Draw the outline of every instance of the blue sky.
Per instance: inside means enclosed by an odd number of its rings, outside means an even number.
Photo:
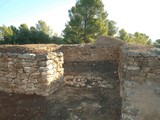
[[[10,26],[8,25],[13,25],[17,27],[21,24],[25,23],[29,26],[34,26],[37,22],[38,20],[42,20],[46,21],[47,24],[50,25],[54,32],[61,34],[61,32],[65,27],[65,23],[69,20],[68,15],[68,10],[75,4],[76,0],[0,0],[0,26],[5,25]],[[150,36],[152,38],[151,39],[155,40],[160,38],[160,18],[159,13],[160,9],[159,4],[160,6],[160,1],[158,0],[102,0],[105,6],[105,8],[109,14],[108,18],[113,20],[117,22],[117,27],[118,25],[119,29],[123,28],[127,30],[128,32],[133,33],[137,31],[140,32],[144,33]]]

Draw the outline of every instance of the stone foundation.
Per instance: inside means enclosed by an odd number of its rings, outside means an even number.
[[[120,91],[122,99],[122,120],[156,120],[160,119],[160,103],[159,105],[160,97],[160,49],[152,48],[148,48],[143,46],[137,47],[139,46],[127,45],[127,44],[121,47],[120,56],[119,72],[120,84],[121,90]]]
[[[31,52],[30,50],[25,52],[15,52],[11,50],[6,53],[7,49],[0,49],[0,90],[10,93],[12,92],[19,93],[32,94],[36,94],[40,95],[47,96],[57,90],[59,85],[63,82],[63,71],[64,73],[64,84],[66,84],[75,87],[81,87],[92,88],[96,87],[101,88],[105,88],[111,90],[115,90],[115,84],[120,82],[120,92],[122,99],[121,120],[160,120],[160,103],[159,105],[160,97],[160,49],[152,48],[147,46],[143,46],[127,44],[124,44],[120,46],[103,46],[85,45],[87,46],[79,45],[65,45],[57,47],[56,50],[51,48],[49,51],[42,52]],[[119,80],[112,79],[108,80],[106,77],[110,75],[110,71],[114,72],[119,75]],[[114,70],[110,70],[110,65],[118,65],[118,71]],[[62,65],[64,61],[64,67],[69,69],[64,70]],[[72,67],[65,67],[65,65],[68,65]],[[98,76],[97,74],[95,71],[98,71]],[[103,64],[103,67],[99,66]],[[107,66],[107,69],[104,67]]]
[[[12,92],[16,93],[35,94],[46,96],[47,96],[55,90],[62,80],[63,76],[63,66],[62,68],[63,60],[63,54],[59,52],[49,52],[45,54],[27,53],[22,54],[18,53],[0,53],[0,90],[3,91],[10,93]],[[56,83],[56,87],[53,88],[52,86],[55,86]]]

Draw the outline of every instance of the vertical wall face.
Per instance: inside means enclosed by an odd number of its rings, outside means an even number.
[[[96,46],[88,45],[81,46],[81,45],[74,46],[69,45],[65,45],[61,47],[58,51],[62,52],[64,55],[64,60],[67,62],[72,62],[76,61],[78,62],[95,61],[115,61],[117,62],[119,54],[119,48],[117,46],[105,47]]]
[[[131,47],[129,46],[125,45],[121,47],[120,55],[119,74],[121,90],[122,104],[122,120],[151,120],[160,119],[160,103],[159,105],[160,97],[160,49],[151,48],[139,47]]]
[[[0,53],[0,90],[11,93],[10,92],[20,93],[31,94],[36,94],[46,96],[50,94],[50,92],[54,92],[51,90],[51,86],[56,84],[57,85],[61,79],[63,75],[63,70],[62,66],[63,62],[63,54],[61,53],[57,53],[49,52],[45,54],[23,53],[25,54],[15,53]]]
[[[106,84],[109,83],[109,79],[105,78],[109,76],[108,74],[113,74],[113,72],[117,73],[117,62],[119,54],[118,47],[104,47],[88,45],[83,46],[79,45],[74,46],[68,45],[64,45],[58,50],[64,53],[64,63],[65,61],[64,67],[65,71],[64,72],[64,82],[72,86],[79,87],[89,87],[89,88],[97,86],[99,87],[102,86],[106,87],[108,85],[110,88],[114,85]],[[114,83],[114,80],[111,80],[112,83]],[[117,74],[114,74],[115,76],[116,78]]]
[[[65,62],[65,76],[66,82],[68,79],[68,84],[80,87],[93,87],[96,85],[114,90],[114,83],[112,86],[113,78],[111,81],[107,81],[110,74],[114,74],[113,77],[118,73],[116,72],[117,66],[117,60],[119,63],[119,68],[118,72],[120,81],[120,92],[122,99],[122,120],[160,120],[160,58],[160,49],[150,48],[145,47],[141,46],[135,46],[127,44],[124,44],[121,48],[117,47],[78,46],[63,46],[58,50],[56,50],[61,52],[34,53],[22,53],[0,52],[0,91],[20,93],[31,94],[36,94],[46,96],[55,91],[61,83],[63,78],[63,69],[62,65],[63,63],[63,58]],[[85,82],[87,78],[89,82]]]

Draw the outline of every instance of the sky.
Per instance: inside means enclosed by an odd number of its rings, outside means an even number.
[[[62,31],[65,27],[65,22],[66,24],[68,20],[69,22],[68,11],[72,6],[74,6],[76,2],[76,0],[0,0],[0,26],[5,25],[9,26],[12,25],[18,27],[20,24],[25,23],[30,27],[31,26],[35,26],[35,25],[38,21],[39,20],[43,20],[52,28],[54,32],[58,33],[60,35]],[[115,21],[120,29],[124,28],[127,32],[131,33],[138,32],[144,33],[147,35],[154,41],[157,39],[160,39],[160,18],[159,14],[160,10],[159,4],[160,6],[160,1],[158,0],[102,0],[105,6],[105,10],[109,13],[108,18]]]

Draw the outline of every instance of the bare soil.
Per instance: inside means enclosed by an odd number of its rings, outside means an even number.
[[[0,45],[0,52],[3,53],[22,53],[20,54],[27,53],[33,53],[42,54],[46,54],[48,52],[57,50],[60,46],[61,45],[49,44],[27,44],[25,45]]]
[[[45,97],[34,95],[15,94],[11,94],[0,92],[0,120],[120,120],[121,112],[121,99],[119,93],[119,86],[117,69],[117,65],[110,62],[106,62],[82,63],[79,62],[67,63],[64,64],[65,71],[65,75],[72,74],[76,75],[83,73],[93,73],[98,75],[102,75],[106,76],[106,81],[112,81],[115,89],[111,89],[96,87],[90,88],[84,87],[80,88],[70,86],[63,84],[56,92],[49,96]]]

